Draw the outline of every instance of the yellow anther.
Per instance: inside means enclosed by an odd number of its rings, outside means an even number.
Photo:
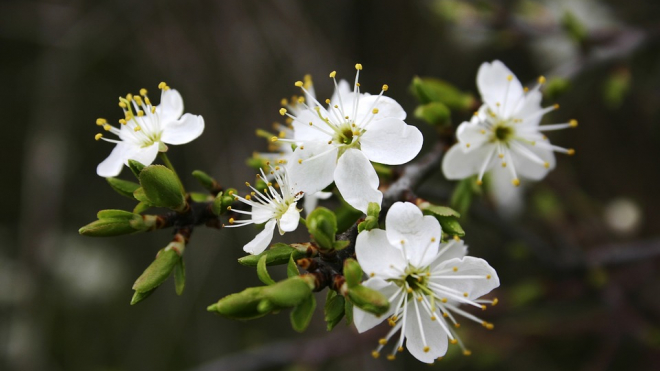
[[[230,218],[229,221],[230,224],[234,224],[235,221],[234,218]]]
[[[491,323],[489,323],[485,321],[481,323],[483,324],[482,325],[489,330],[490,330],[494,329],[494,325]]]
[[[504,156],[504,155],[500,153],[499,155],[498,153],[498,156],[501,160]]]
[[[151,102],[149,98],[147,97],[146,96],[144,100],[147,105],[151,105]]]
[[[356,86],[359,87],[361,86],[360,83],[355,83]]]
[[[455,328],[460,328],[460,323],[456,323],[454,324]]]
[[[460,239],[458,235],[454,235],[453,238],[455,241],[460,241]]]
[[[232,208],[233,207],[229,206],[225,209],[227,210],[231,210]]]
[[[380,355],[380,353],[379,352],[374,350],[371,354],[373,358],[377,359]]]
[[[125,102],[121,101],[117,104],[122,108],[127,108],[127,106]]]
[[[400,345],[397,349],[398,352],[403,352],[404,348],[401,346]]]
[[[151,112],[153,115],[156,111],[156,107],[153,107],[152,105]]]
[[[230,195],[230,196],[234,194],[234,192],[235,191],[232,190],[228,191],[228,195]]]
[[[405,242],[404,240],[400,240],[400,242],[402,245],[406,243]]]
[[[431,242],[435,242],[436,240],[435,236],[434,238],[433,236],[431,239]]]
[[[447,303],[448,299],[446,298],[441,298],[441,302],[443,303]]]
[[[418,296],[420,297],[417,297],[417,301],[420,302],[422,302],[423,299],[422,296]]]
[[[133,95],[129,93],[129,94],[126,95],[126,100],[130,102],[131,101],[133,100]]]
[[[389,88],[387,84],[383,84],[382,89],[384,91],[388,91]]]
[[[573,127],[574,128],[578,126],[578,121],[574,119],[571,119],[569,122],[570,127]]]
[[[470,148],[470,143],[466,143],[466,148]]]
[[[297,87],[303,87],[304,83],[301,81],[296,81],[294,85]]]
[[[137,116],[139,117],[143,117],[145,115],[144,111],[140,110],[137,112]]]
[[[99,133],[94,136],[95,140],[97,140],[97,141],[101,139],[103,136],[103,134]]]
[[[379,113],[379,109],[378,108],[374,108],[372,111],[373,114],[377,114]]]
[[[423,350],[426,354],[427,353],[430,351],[430,347],[426,346],[423,348]]]
[[[516,178],[512,180],[512,184],[517,187],[520,185],[520,180],[517,178]]]
[[[167,84],[165,82],[161,82],[160,84],[159,82],[158,88],[161,89],[165,90],[167,88]]]
[[[286,132],[282,131],[281,130],[278,134],[279,138],[285,138],[286,136]]]
[[[549,162],[545,162],[544,165],[545,168],[549,168],[550,166]]]
[[[272,136],[270,140],[272,141],[270,142],[275,142],[279,140],[280,139],[276,136]]]
[[[326,143],[331,144],[332,144],[333,141],[331,140]]]
[[[529,88],[527,87],[523,87],[523,90],[525,93],[529,91]]]
[[[299,159],[298,162],[300,164],[302,164],[303,160],[301,159]]]
[[[103,129],[106,131],[110,131],[112,128],[112,126],[108,124],[104,124],[106,125],[103,125]]]
[[[124,119],[119,119],[119,120],[118,122],[123,125],[126,125],[127,123],[128,122]]]
[[[491,305],[494,306],[498,304],[499,300],[496,298],[494,298]]]
[[[452,271],[453,270],[455,272],[459,271],[458,270],[458,267],[453,267]]]
[[[388,355],[387,356],[387,360],[394,361],[396,357],[394,356],[396,355],[390,354]]]
[[[497,107],[500,107],[501,105],[498,101],[496,104]]]
[[[544,84],[546,82],[546,78],[544,76],[540,76],[538,79],[538,83],[540,84]]]
[[[487,279],[491,279],[491,275],[489,273],[486,277]]]
[[[139,92],[141,96],[146,96],[147,94],[147,89],[143,88],[139,90]]]
[[[284,106],[284,105],[288,105],[288,100],[286,98],[282,98],[280,103]]]
[[[506,162],[502,162],[501,166],[503,167],[503,168],[507,166],[507,163]]]
[[[140,126],[136,126],[134,129],[135,132],[137,132],[141,130],[141,127]]]
[[[464,297],[468,297],[468,293],[466,292],[464,292],[463,295]]]
[[[483,181],[479,179],[476,181],[477,186],[478,185],[482,185],[483,183]]]
[[[425,276],[426,275],[428,277],[432,276],[431,275],[431,273],[430,272],[426,272]]]
[[[284,108],[281,108],[279,111],[280,115],[284,116],[287,112],[288,111]]]
[[[487,308],[487,306],[482,304],[481,307],[482,310],[486,310]]]
[[[445,312],[441,315],[443,315],[443,317],[447,318],[448,317],[448,313],[446,312]]]
[[[553,107],[555,109],[559,109],[560,105],[559,107],[559,104],[554,104]]]
[[[250,183],[249,182],[245,182],[245,185],[249,187],[250,185]]]
[[[435,360],[441,361],[443,358],[444,357],[439,357]]]
[[[107,120],[103,118],[98,118],[96,121],[96,125],[101,126],[102,126],[107,123]]]
[[[482,129],[481,131],[480,129],[480,133],[482,134],[486,134],[486,131]]]
[[[360,65],[359,63],[355,65],[356,70],[362,70],[362,68],[363,68],[361,64]]]
[[[513,75],[508,75],[507,78],[508,81],[512,81],[513,77]]]
[[[379,339],[379,344],[382,345],[386,345],[387,343],[387,339],[383,338]]]
[[[330,78],[335,78],[336,74],[336,71],[332,71],[329,75]]]
[[[458,341],[457,339],[450,339],[449,343],[450,341],[450,343],[455,345],[456,343],[457,345]]]
[[[434,321],[437,319],[435,316],[431,316],[431,320]]]
[[[408,293],[412,293],[413,291],[413,289],[409,287],[408,286],[407,291]]]
[[[466,349],[466,350],[463,351],[463,355],[465,356],[469,356],[473,353],[471,351]]]
[[[251,200],[252,196],[251,198],[251,195],[246,195],[245,198],[247,200]]]
[[[330,104],[331,102],[331,100],[330,99],[326,99],[325,102],[326,104]],[[336,104],[335,107],[336,108],[337,108]]]
[[[375,273],[373,272],[369,274],[370,277],[374,277],[375,275]]]
[[[575,154],[575,150],[573,149],[568,149],[567,152],[567,154],[571,156]]]
[[[133,98],[138,105],[142,105],[142,100],[140,96],[138,95],[139,96],[134,96]]]

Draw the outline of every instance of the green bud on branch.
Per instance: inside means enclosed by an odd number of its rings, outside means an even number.
[[[307,216],[306,223],[309,232],[312,236],[313,240],[318,244],[321,249],[326,250],[335,250],[335,239],[337,231],[337,223],[335,214],[327,208],[319,207]]]
[[[346,259],[344,262],[343,273],[346,280],[346,283],[349,289],[358,285],[362,282],[363,276],[363,272],[359,264],[356,260],[352,259]]]
[[[149,202],[155,206],[169,208],[179,212],[185,211],[188,207],[183,189],[176,174],[171,170],[164,166],[160,165],[150,165],[141,171],[139,177],[142,188]]]
[[[386,297],[379,292],[362,285],[358,285],[353,287],[349,287],[347,291],[347,296],[354,305],[363,310],[378,316],[386,313],[389,309],[389,302]]]

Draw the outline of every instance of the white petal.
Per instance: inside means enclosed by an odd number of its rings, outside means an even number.
[[[501,168],[496,168],[490,172],[489,181],[489,192],[494,202],[498,212],[505,217],[510,218],[516,216],[523,210],[524,205],[523,198],[525,186],[525,182],[522,182],[520,186],[516,187],[512,185],[511,173],[507,169]]]
[[[265,224],[264,228],[261,232],[256,235],[254,239],[244,246],[244,251],[254,255],[259,254],[267,248],[271,241],[273,236],[273,232],[276,224],[276,219],[271,219]]]
[[[485,142],[489,140],[489,134],[478,120],[477,123],[469,122],[464,122],[457,127],[456,135],[461,149],[465,152],[473,151],[479,149]]]
[[[273,210],[269,207],[258,205],[260,206],[253,206],[251,211],[252,213],[251,218],[254,224],[262,224],[275,217]]]
[[[174,121],[178,120],[184,112],[184,107],[182,98],[180,94],[177,90],[173,89],[162,90],[161,96],[161,100],[159,105],[156,109],[159,116],[160,121],[161,125]]]
[[[439,223],[433,216],[424,216],[419,208],[412,203],[404,202],[395,202],[389,210],[386,216],[386,231],[387,237],[391,244],[402,247],[406,254],[410,263],[414,266],[419,267],[425,266],[431,262],[433,258],[437,255],[439,243],[441,239],[441,228]]]
[[[195,139],[201,135],[204,130],[205,126],[203,117],[186,113],[179,120],[166,122],[164,126],[161,138],[162,141],[169,144],[178,145],[187,143]]]
[[[365,132],[360,138],[361,148],[363,152],[371,161],[391,165],[397,165],[406,163],[413,159],[420,151],[423,143],[423,137],[420,131],[415,127],[407,124],[399,119],[389,118],[370,123]]]
[[[294,139],[301,142],[316,141],[326,143],[333,138],[319,129],[321,129],[329,133],[333,132],[324,121],[320,119],[316,113],[306,109],[298,114],[292,124],[293,128]],[[313,126],[308,125],[312,121]]]
[[[97,175],[104,177],[113,177],[119,175],[126,161],[127,156],[129,155],[132,150],[130,145],[124,142],[119,142],[114,148],[108,157],[97,166]]]
[[[432,269],[444,261],[456,258],[462,258],[466,256],[467,252],[467,244],[466,246],[463,240],[455,241],[457,240],[452,239],[447,242],[441,243],[438,250],[443,252],[440,255],[436,257],[435,261],[431,265],[431,269]]]
[[[330,103],[330,107],[334,107],[335,104],[341,107],[340,102],[340,97],[344,108],[346,114],[352,114],[352,107],[353,99],[354,95],[352,91],[351,86],[346,80],[340,80],[338,83],[338,88],[334,92]]]
[[[480,67],[477,76],[477,84],[483,100],[490,108],[495,113],[502,119],[508,119],[518,104],[520,99],[524,99],[524,95],[523,88],[520,82],[512,72],[499,60],[496,60],[491,63],[483,63]]]
[[[300,213],[296,207],[296,203],[292,203],[287,210],[282,216],[279,221],[279,226],[281,231],[288,232],[294,231],[297,227],[299,223],[300,217]]]
[[[448,338],[438,321],[445,321],[441,317],[434,321],[431,320],[429,315],[422,307],[420,303],[416,303],[419,311],[419,315],[421,322],[421,330],[414,302],[410,302],[407,309],[406,328],[404,329],[406,338],[406,347],[411,354],[420,361],[427,363],[433,363],[437,358],[445,355],[448,347]],[[429,347],[428,352],[424,351],[425,345]],[[422,336],[422,330],[424,335],[424,342]]]
[[[361,96],[360,98],[356,122],[361,126],[369,119],[373,121],[368,125],[370,127],[375,124],[373,122],[389,118],[393,118],[401,120],[405,120],[407,115],[404,109],[400,106],[396,100],[385,96],[371,95],[369,96]],[[374,115],[373,111],[374,107],[378,109],[378,113]],[[370,118],[373,114],[374,118]]]
[[[484,144],[477,149],[466,153],[460,147],[462,143],[457,143],[448,150],[443,159],[442,166],[442,171],[447,179],[463,179],[472,175],[478,174],[481,168],[491,152],[494,148],[494,144]],[[497,156],[493,156],[486,168],[487,172],[496,162]]]
[[[159,144],[157,141],[148,147],[130,147],[131,151],[130,151],[125,159],[125,164],[128,164],[128,160],[131,159],[137,161],[146,166],[152,164],[158,154]]]
[[[307,214],[311,213],[316,207],[319,199],[323,199],[323,200],[327,199],[332,196],[332,192],[326,192],[320,191],[313,194],[305,194],[303,199],[304,205],[303,207],[306,213]]]
[[[382,201],[383,195],[378,189],[379,179],[372,165],[362,152],[356,149],[348,149],[340,158],[334,173],[335,183],[339,191],[346,202],[353,207],[365,213],[370,202],[374,202],[380,205]]]
[[[397,277],[401,275],[401,272],[407,268],[407,262],[401,249],[391,244],[387,238],[386,231],[379,229],[374,229],[370,231],[364,231],[358,234],[355,248],[357,259],[365,273],[371,277],[378,277],[384,279]]]
[[[540,91],[537,90],[527,93],[524,99],[521,103],[517,110],[513,114],[514,118],[523,120],[518,124],[520,125],[533,127],[538,125],[542,119],[543,115],[538,115],[537,112],[542,109],[541,104],[542,99],[542,95]]]
[[[500,282],[496,272],[485,260],[478,258],[468,256],[461,259],[454,259],[448,260],[438,265],[437,269],[445,269],[451,272],[443,274],[446,275],[464,275],[479,276],[484,278],[462,279],[448,279],[438,278],[433,275],[431,277],[431,281],[464,293],[468,293],[467,299],[475,300],[488,293],[499,286]],[[453,269],[454,267],[458,268],[454,273]],[[490,279],[486,277],[490,275]]]
[[[390,305],[390,308],[388,312],[378,317],[370,313],[364,311],[355,306],[353,312],[353,321],[359,333],[362,333],[374,327],[393,314],[396,309],[394,305]],[[378,291],[386,297],[389,298],[396,293],[400,289],[393,283],[376,278],[372,278],[362,283],[363,285],[372,289]],[[399,297],[395,297],[395,299],[399,299]]]
[[[513,147],[512,155],[517,173],[522,177],[533,180],[539,180],[545,177],[551,169],[555,169],[556,161],[553,151],[549,149],[538,147],[540,146],[533,146],[520,141],[516,142],[531,152],[543,161],[549,163],[547,168],[542,164],[527,157]]]
[[[292,186],[296,191],[301,191],[307,194],[312,194],[325,188],[333,182],[337,159],[337,148],[326,143],[310,143],[298,148],[289,156],[287,167],[288,172]],[[307,159],[325,152],[328,152],[323,155],[310,160]],[[302,160],[301,164],[298,160]]]

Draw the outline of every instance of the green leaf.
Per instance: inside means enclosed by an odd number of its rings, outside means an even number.
[[[142,201],[138,203],[133,210],[133,213],[138,214],[140,214],[151,208],[151,206],[148,202],[144,202]]]
[[[314,295],[310,294],[302,303],[294,307],[291,312],[290,316],[292,327],[295,331],[299,332],[303,332],[308,326],[311,320],[315,310],[316,306],[316,300]]]
[[[173,250],[168,250],[162,249],[155,259],[136,281],[133,286],[133,290],[141,292],[146,292],[155,289],[167,279],[178,262],[181,257]]]
[[[128,161],[128,165],[131,170],[135,176],[135,177],[139,179],[139,176],[141,172],[145,167],[143,164],[135,160],[129,159]]]
[[[411,87],[412,92],[421,104],[427,104],[433,102],[443,103],[448,109],[453,110],[467,111],[471,109],[475,103],[475,100],[471,94],[464,93],[452,85],[445,81],[434,78],[425,78],[415,77],[412,82]]]
[[[363,310],[378,316],[386,313],[389,309],[390,304],[386,297],[379,292],[362,285],[357,285],[348,289],[348,297],[354,305]]]
[[[375,228],[379,228],[379,221],[380,205],[371,201],[368,206],[367,212],[367,216],[364,221],[358,224],[358,234],[366,230],[368,231]]]
[[[151,203],[142,187],[140,187],[134,191],[133,195],[135,199],[141,202],[143,202],[151,205]]]
[[[223,214],[227,209],[223,207],[223,192],[219,192],[214,199],[212,206],[212,212],[217,216],[219,216]]]
[[[330,331],[339,323],[344,316],[345,310],[345,300],[343,296],[339,295],[333,290],[328,290],[328,295],[327,293],[324,309],[324,318],[327,324],[327,330]]]
[[[196,170],[191,173],[203,187],[210,192],[215,193],[219,191],[220,187],[216,180],[204,172],[200,170]]]
[[[353,305],[351,301],[349,300],[344,300],[345,304],[345,309],[344,311],[346,319],[346,325],[349,326],[354,323],[353,322]]]
[[[413,113],[415,117],[424,121],[431,125],[438,126],[449,126],[451,123],[451,112],[444,103],[437,102],[431,102],[426,104],[418,106]]]
[[[259,259],[257,266],[257,273],[258,277],[264,284],[268,285],[272,285],[276,283],[270,276],[267,270],[266,265],[267,256],[264,256]]]
[[[159,165],[150,165],[142,170],[139,177],[141,186],[146,196],[150,203],[156,206],[169,208],[178,211],[185,209],[186,204],[184,192],[176,174],[165,166]]]
[[[116,178],[110,177],[105,179],[109,184],[115,191],[121,195],[130,198],[134,200],[133,193],[136,189],[141,186],[137,183]]]
[[[338,251],[343,249],[349,246],[350,245],[350,241],[346,240],[337,240],[339,241],[335,241],[333,246],[334,248],[334,250]]]
[[[133,296],[131,300],[130,305],[134,305],[142,301],[151,295],[155,290],[156,289],[154,289],[144,292],[142,292],[136,291]]]
[[[288,277],[292,277],[300,275],[300,272],[296,263],[293,258],[293,255],[290,255],[289,261],[287,265],[287,275]]]
[[[257,255],[248,255],[238,259],[239,263],[246,266],[256,266],[260,259],[265,256],[267,257],[266,261],[266,265],[279,265],[288,263],[291,256],[295,260],[305,257],[308,253],[304,250],[299,250],[289,245],[282,243],[275,243],[272,247]]]
[[[308,230],[314,240],[319,246],[322,249],[329,250],[333,250],[334,248],[335,237],[337,232],[337,223],[335,214],[327,208],[319,207],[307,216],[306,222]]]
[[[181,257],[178,262],[175,266],[174,270],[175,288],[177,295],[182,295],[185,287],[185,281],[186,277],[185,270],[185,264],[183,258]]]
[[[444,217],[436,216],[441,226],[443,233],[447,235],[463,237],[465,233],[457,219],[454,217]]]
[[[344,265],[343,272],[347,284],[349,288],[359,285],[362,281],[363,276],[363,272],[359,264],[356,260],[349,258],[344,261]]]

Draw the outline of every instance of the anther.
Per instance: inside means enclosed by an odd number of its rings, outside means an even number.
[[[460,241],[460,239],[458,235],[454,235],[453,238],[455,241]]]
[[[538,83],[540,84],[544,84],[546,82],[546,78],[544,76],[540,76],[538,79]]]
[[[466,148],[470,148],[470,143],[466,143]]]
[[[296,81],[294,85],[297,87],[303,87],[304,83],[301,81]]]
[[[139,92],[141,96],[146,96],[147,94],[147,89],[143,88],[139,90]]]
[[[119,120],[118,122],[123,125],[126,125],[127,123],[128,122],[124,119],[119,119]]]
[[[408,293],[412,293],[413,291],[414,290],[410,287],[408,287],[407,290]]]
[[[498,304],[499,300],[496,298],[494,298],[491,305],[494,306]]]
[[[288,111],[284,108],[281,108],[279,111],[280,115],[284,116],[287,112]]]
[[[577,120],[573,119],[569,121],[569,125],[574,128],[578,126],[578,124]]]
[[[458,267],[453,267],[452,271],[453,270],[455,272],[459,271],[458,270]]]
[[[447,303],[448,299],[446,298],[441,298],[441,302],[443,303]]]
[[[473,353],[471,351],[466,349],[466,350],[463,351],[463,355],[465,356],[469,356]]]
[[[458,343],[457,339],[450,339],[450,343],[455,345],[456,344]]]
[[[380,355],[380,353],[379,352],[374,350],[371,354],[373,358],[377,359]]]
[[[573,149],[568,149],[567,152],[568,155],[573,156],[575,154],[575,150]]]
[[[512,81],[513,77],[513,75],[508,75],[507,78],[508,81]]]
[[[387,339],[383,338],[379,339],[379,344],[382,345],[386,345],[387,343]]]
[[[550,166],[549,162],[545,162],[544,165],[545,168],[549,168]]]
[[[512,184],[517,187],[520,185],[520,180],[517,178],[516,178],[512,180]]]
[[[140,126],[136,126],[134,129],[135,132],[137,132],[141,130],[141,127]]]
[[[468,293],[466,292],[464,292],[463,295],[464,297],[468,297]]]
[[[384,91],[388,91],[389,88],[387,84],[385,84],[382,86],[382,90]]]
[[[107,124],[105,124],[104,126],[103,124],[103,129],[106,131],[110,131],[112,128],[112,126]]]
[[[460,323],[456,323],[454,324],[455,328],[460,328]]]
[[[396,355],[390,354],[388,355],[387,356],[387,360],[394,361],[396,357],[394,356]]]
[[[559,107],[559,104],[554,104],[553,107],[555,109],[559,109],[560,105]]]
[[[378,114],[379,111],[378,108],[374,108],[372,111],[373,114]]]
[[[490,330],[494,329],[494,325],[491,323],[489,323],[485,321],[482,324],[486,329]]]
[[[423,348],[423,350],[426,354],[427,353],[430,351],[430,347],[426,346]]]
[[[362,70],[362,68],[363,68],[361,64],[360,65],[359,63],[355,65],[356,70]]]
[[[504,154],[500,153],[499,155],[498,153],[498,156],[501,160],[504,156]]]
[[[102,126],[107,123],[107,120],[103,118],[98,118],[96,121],[96,125],[101,126]]]
[[[481,180],[477,180],[476,183],[478,185],[482,185],[483,183],[483,181]]]
[[[504,168],[508,165],[507,164],[506,162],[502,162],[501,166]]]
[[[403,347],[400,347],[396,348],[396,351],[400,353],[403,352]]]
[[[103,134],[99,133],[97,134],[96,134],[94,138],[98,141],[99,140],[103,137]]]
[[[234,224],[235,221],[234,218],[230,218],[229,221],[230,224]]]
[[[299,159],[298,162],[300,164],[302,164],[303,160],[301,159]]]
[[[487,279],[491,279],[491,275],[489,273],[486,277]]]
[[[330,104],[331,103],[330,99],[326,99],[325,102],[326,104]]]
[[[336,71],[332,71],[329,75],[330,78],[335,78],[336,74]]]

